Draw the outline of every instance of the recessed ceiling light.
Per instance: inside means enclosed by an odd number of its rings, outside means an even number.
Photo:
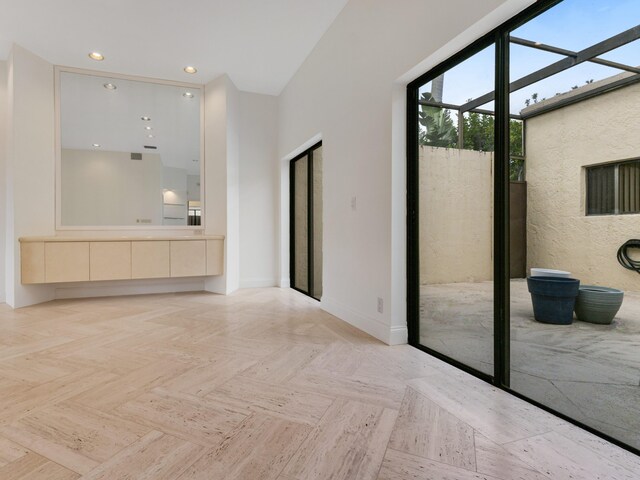
[[[102,61],[104,60],[104,56],[101,53],[97,52],[92,52],[87,55],[92,59],[98,61]]]
[[[105,89],[112,90],[116,90],[117,88],[117,86],[115,84],[111,83],[106,83],[103,85]]]
[[[141,120],[146,121],[150,121],[151,119],[151,118],[147,116],[143,116],[142,115]]]
[[[187,98],[193,98],[194,96],[195,95],[191,92],[187,92],[183,93],[183,96]]]
[[[100,146],[100,144],[96,143],[94,143],[91,145],[95,148],[101,147]]]
[[[195,67],[191,66],[186,66],[185,68],[184,66],[184,71],[189,74],[193,74],[197,73],[197,69]]]
[[[145,128],[144,126],[145,130],[152,130],[152,127],[150,126],[145,126]]]
[[[154,135],[152,134],[147,135],[148,138],[154,138]]]

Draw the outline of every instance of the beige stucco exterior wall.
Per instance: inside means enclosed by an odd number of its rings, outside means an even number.
[[[616,260],[616,252],[620,245],[630,238],[640,238],[640,215],[585,216],[585,166],[606,162],[622,160],[640,156],[640,141],[638,137],[638,126],[640,122],[640,110],[636,100],[640,98],[640,84],[631,86],[529,119],[526,123],[526,151],[528,194],[527,239],[528,245],[528,266],[568,270],[584,284],[595,284],[636,291],[640,291],[640,274],[623,269]]]
[[[422,284],[436,284],[492,280],[493,273],[493,154],[468,150],[421,147],[419,159],[420,200],[419,205],[420,253],[420,280]]]

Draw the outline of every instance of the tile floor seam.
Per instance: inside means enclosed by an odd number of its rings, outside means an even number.
[[[584,411],[576,404],[555,384],[555,380],[548,380],[551,385],[559,392],[562,397],[566,399],[582,416],[588,418],[588,414],[587,416]]]
[[[82,476],[82,474],[60,463],[55,460],[50,458],[45,455],[42,455],[26,447],[21,443],[10,439],[15,444],[19,445],[23,448],[29,452],[26,454],[31,453],[37,455],[45,459],[49,462],[53,463],[59,466],[60,467]],[[3,468],[9,465],[14,462],[9,462],[11,463],[6,464]]]
[[[458,465],[451,465],[451,464],[423,456],[419,454],[406,452],[399,450],[395,448],[390,447],[387,449],[392,451],[407,455],[421,459],[446,467],[450,467],[456,469],[463,470],[472,474],[479,474],[483,476],[486,475],[492,479],[501,480],[511,480],[511,479],[493,476],[489,474],[483,473],[476,470],[472,470]]]
[[[502,447],[518,442],[544,436],[554,432],[554,431],[555,430],[551,429],[541,433],[537,433],[533,435],[523,437],[512,440],[510,440],[507,442],[500,443],[498,442],[494,442],[496,443]]]

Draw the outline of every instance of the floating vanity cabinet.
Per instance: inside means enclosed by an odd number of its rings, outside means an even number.
[[[21,283],[26,284],[162,278],[219,275],[223,274],[224,246],[224,237],[220,236],[203,235],[184,237],[150,238],[146,237],[130,238],[32,237],[21,238]]]

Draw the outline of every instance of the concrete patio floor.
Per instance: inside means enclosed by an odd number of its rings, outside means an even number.
[[[511,281],[511,388],[554,409],[640,449],[640,292],[625,292],[624,302],[612,325],[595,325],[574,320],[573,325],[563,326],[543,324],[534,320],[530,296],[524,279]],[[420,335],[422,344],[486,373],[493,374],[493,282],[422,285]]]

